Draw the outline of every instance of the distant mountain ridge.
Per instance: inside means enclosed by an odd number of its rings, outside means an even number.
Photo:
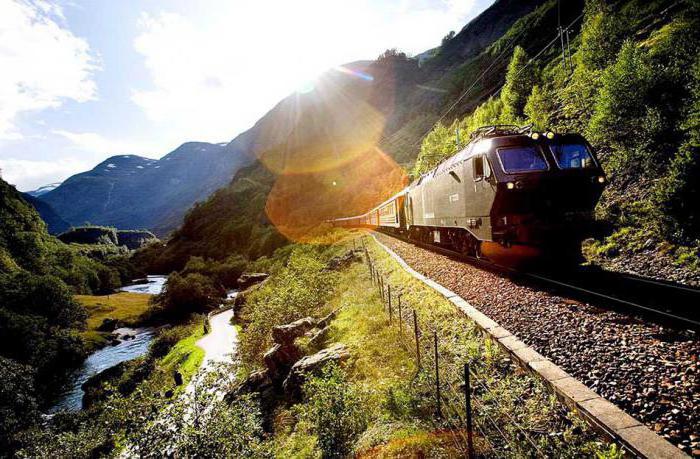
[[[65,220],[74,227],[89,223],[116,227],[120,229],[149,229],[160,235],[164,235],[179,225],[184,214],[194,203],[207,197],[214,191],[229,182],[236,171],[250,161],[244,152],[246,147],[231,143],[223,145],[200,142],[187,142],[159,160],[133,155],[120,155],[111,157],[101,162],[91,170],[70,177],[56,188],[41,195],[40,199],[49,205]]]
[[[32,190],[25,193],[27,194],[34,197],[38,197],[51,191],[61,185],[62,182],[55,182],[40,187],[34,190]]]

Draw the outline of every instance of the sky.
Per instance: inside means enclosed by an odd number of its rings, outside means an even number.
[[[412,55],[437,46],[449,30],[457,31],[487,7],[491,0],[121,0],[47,1],[39,0],[0,0],[0,170],[3,178],[24,192],[91,168],[114,154],[136,154],[157,159],[188,141],[227,142],[250,127],[280,100],[300,88],[307,88],[314,77],[328,69],[353,61],[375,58],[385,50],[393,47]]]

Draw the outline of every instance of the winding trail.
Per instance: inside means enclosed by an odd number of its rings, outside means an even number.
[[[238,334],[236,328],[230,323],[233,316],[233,310],[230,309],[214,315],[210,316],[210,329],[209,333],[196,342],[196,345],[205,351],[205,356],[201,366],[199,372],[205,371],[215,363],[226,362],[231,362],[238,342]]]

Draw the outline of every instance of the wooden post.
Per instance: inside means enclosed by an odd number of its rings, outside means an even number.
[[[414,331],[416,347],[417,363],[419,369],[421,366],[420,345],[419,340],[419,331],[417,319],[417,315],[415,309],[413,309],[413,315]]]
[[[437,331],[434,331],[434,350],[435,372],[436,396],[437,414],[438,418],[442,418],[441,405],[440,381],[439,376],[439,363],[438,342]]]
[[[399,327],[400,335],[402,338],[402,300],[401,302],[402,293],[399,293],[398,298],[398,309],[399,323]]]
[[[464,384],[465,392],[466,414],[467,432],[468,454],[469,459],[473,459],[474,457],[473,439],[472,428],[472,419],[471,400],[470,377],[469,364],[467,361],[464,365]]]
[[[389,321],[391,324],[393,317],[392,304],[391,289],[391,285],[387,283],[387,293],[388,305],[389,317]]]

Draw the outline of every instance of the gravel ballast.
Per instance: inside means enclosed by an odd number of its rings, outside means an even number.
[[[417,271],[450,289],[589,387],[689,454],[700,457],[700,394],[698,383],[700,341],[694,332],[671,329],[636,319],[630,316],[558,296],[514,281],[504,275],[477,268],[379,233],[378,239],[392,249]]]

